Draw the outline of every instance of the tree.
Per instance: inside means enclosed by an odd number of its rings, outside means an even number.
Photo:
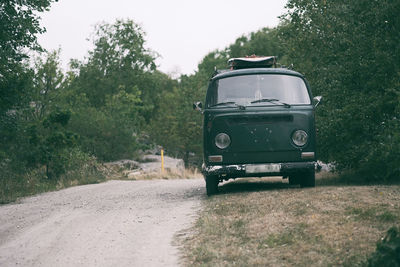
[[[138,138],[143,135],[145,126],[154,115],[154,111],[158,109],[161,96],[164,91],[172,91],[174,83],[168,76],[156,70],[155,61],[156,54],[145,47],[145,34],[141,27],[130,20],[118,20],[113,24],[103,23],[96,25],[93,37],[94,50],[90,51],[86,62],[71,61],[73,70],[67,74],[67,89],[63,97],[70,105],[74,105],[69,128],[80,135],[79,142],[84,151],[95,155],[102,160],[112,160],[124,158],[131,158],[140,147]]]
[[[242,57],[254,55],[261,56],[276,56],[279,58],[284,55],[284,49],[279,41],[278,36],[278,30],[269,28],[264,28],[256,32],[253,32],[247,35],[244,35],[238,38],[234,43],[230,45],[227,49],[231,57]]]
[[[60,94],[64,80],[64,75],[60,67],[60,63],[59,56],[60,50],[47,53],[45,60],[40,57],[36,58],[34,70],[33,83],[33,89],[29,95],[30,99],[31,113],[32,119],[37,120],[42,120],[52,107],[52,106],[56,105],[58,99],[57,98]]]
[[[113,95],[118,93],[120,88],[124,88],[129,93],[136,86],[141,89],[141,85],[142,75],[155,69],[155,54],[144,47],[145,42],[144,38],[145,34],[139,25],[135,24],[132,20],[118,20],[113,24],[103,23],[96,25],[93,39],[94,49],[89,52],[89,56],[86,63],[82,63],[77,66],[79,69],[79,75],[77,81],[79,86],[86,94],[92,106],[97,108],[105,105],[107,95]]]
[[[159,111],[153,118],[150,125],[149,132],[151,137],[156,143],[161,145],[166,149],[169,154],[183,159],[186,167],[189,167],[189,157],[190,153],[195,153],[199,159],[202,151],[201,142],[201,113],[193,114],[192,104],[196,98],[192,90],[188,90],[189,87],[180,86],[174,88],[173,92],[166,92],[163,96]]]
[[[48,9],[53,0],[34,1],[34,0],[19,1],[15,0],[1,1],[0,6],[0,160],[15,156],[13,151],[19,147],[17,141],[21,131],[20,126],[19,115],[21,109],[25,108],[30,101],[28,95],[32,87],[32,82],[33,72],[23,60],[27,55],[28,49],[39,50],[40,48],[36,40],[36,34],[45,32],[45,29],[40,27],[38,12],[42,12]]]
[[[398,154],[399,146],[393,141],[399,139],[399,131],[400,61],[400,35],[400,20],[396,14],[400,11],[400,3],[395,1],[332,1],[316,0],[312,1],[290,0],[287,5],[288,11],[282,18],[282,23],[279,30],[282,43],[287,47],[288,58],[294,65],[296,69],[304,73],[310,82],[315,95],[323,95],[326,103],[318,108],[318,119],[320,156],[323,160],[336,163],[337,168],[358,170],[367,177],[380,179],[397,177],[400,170],[392,167],[392,161],[400,159]]]
[[[1,1],[0,6],[0,90],[1,94],[0,101],[0,116],[4,116],[4,113],[13,108],[21,102],[24,96],[23,91],[25,86],[27,75],[26,67],[21,64],[22,59],[27,58],[26,51],[30,49],[39,50],[40,48],[38,44],[36,35],[45,31],[45,29],[40,27],[39,22],[39,17],[38,12],[42,12],[48,10],[52,2],[58,1],[56,0],[43,0],[39,1],[31,0],[22,1],[13,0]]]

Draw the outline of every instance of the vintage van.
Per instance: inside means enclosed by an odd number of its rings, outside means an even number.
[[[315,187],[316,138],[314,109],[320,101],[322,97],[313,97],[308,83],[300,73],[284,68],[276,68],[276,57],[252,57],[250,58],[234,58],[228,61],[231,69],[217,72],[210,80],[204,105],[200,102],[194,103],[193,108],[201,111],[204,115],[203,134],[204,161],[202,171],[205,178],[207,194],[211,195],[218,192],[218,184],[224,180],[241,177],[258,177],[281,176],[289,179],[289,184],[298,184],[304,187]]]

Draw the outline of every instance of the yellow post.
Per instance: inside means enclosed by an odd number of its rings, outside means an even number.
[[[164,173],[164,151],[165,150],[161,149],[161,172]]]

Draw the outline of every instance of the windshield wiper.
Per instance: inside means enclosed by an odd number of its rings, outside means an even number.
[[[270,98],[264,98],[266,99],[261,99],[253,101],[250,103],[252,104],[256,103],[269,102],[269,103],[276,102],[279,104],[281,104],[285,106],[286,108],[290,108],[291,106],[292,105],[279,101],[281,100]]]
[[[244,110],[245,108],[245,106],[237,104],[236,102],[230,101],[228,102],[222,102],[209,106],[212,107],[225,105],[229,105],[229,104],[237,106],[238,108]]]

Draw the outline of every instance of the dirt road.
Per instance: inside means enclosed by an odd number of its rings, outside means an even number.
[[[188,180],[117,181],[112,181],[100,184],[75,187],[56,192],[52,192],[24,199],[17,203],[0,206],[0,266],[176,266],[179,262],[179,250],[173,243],[174,235],[180,231],[187,228],[194,222],[196,213],[200,206],[200,200],[205,197],[204,182],[201,178]]]

